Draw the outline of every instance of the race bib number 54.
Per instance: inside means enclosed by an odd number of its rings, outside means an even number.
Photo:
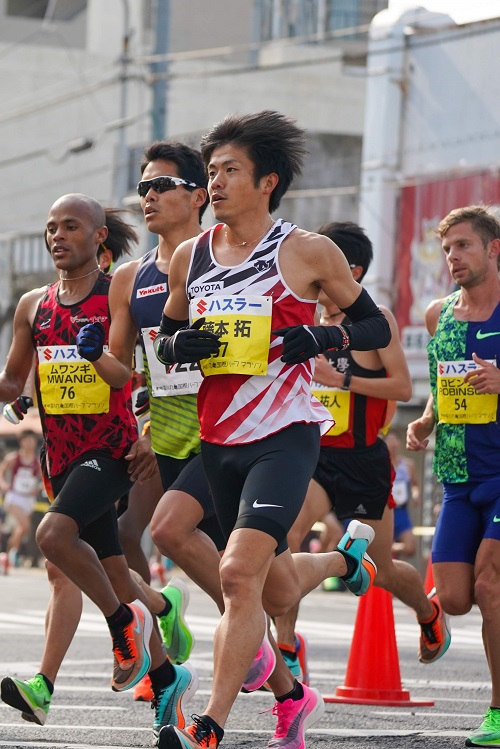
[[[464,360],[465,361],[438,362],[437,371],[437,405],[439,422],[455,424],[485,424],[496,420],[498,403],[498,394],[477,394],[471,382],[465,383],[463,379],[465,374],[479,367],[473,360]],[[491,364],[496,364],[496,360],[488,360]]]
[[[48,414],[96,414],[109,412],[110,387],[98,376],[92,364],[79,356],[76,345],[37,346],[38,366],[41,394],[44,411]]]

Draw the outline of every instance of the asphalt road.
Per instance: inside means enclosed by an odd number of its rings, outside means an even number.
[[[389,667],[389,676],[409,692],[411,701],[433,701],[433,706],[327,704],[324,717],[307,733],[307,749],[383,747],[387,749],[444,749],[463,746],[467,734],[478,725],[490,699],[489,676],[482,648],[479,615],[476,609],[467,616],[453,619],[453,640],[448,653],[434,665],[423,666],[416,658],[418,631],[413,612],[394,600],[395,634],[384,630],[377,617],[371,614],[366,645],[363,636],[361,660],[350,651],[359,600],[349,594],[327,592],[317,589],[303,602],[298,628],[308,639],[311,682],[324,695],[332,695],[338,686],[346,685],[346,667],[349,659],[368,674],[361,681],[361,688],[382,666]],[[23,721],[19,712],[0,702],[0,747],[60,748],[83,749],[87,747],[151,747],[152,712],[148,704],[134,702],[130,692],[115,695],[109,687],[111,668],[110,638],[100,612],[86,600],[81,625],[59,675],[47,723],[42,727]],[[43,644],[44,615],[49,593],[44,570],[17,569],[6,577],[0,576],[0,674],[29,678],[37,672]],[[274,730],[273,699],[267,692],[238,696],[227,725],[223,748],[264,749]],[[200,688],[190,704],[190,712],[202,712],[210,690],[212,675],[212,636],[219,617],[214,604],[189,581],[191,597],[187,618],[197,640],[191,660],[200,674]],[[380,664],[380,655],[384,637],[397,640],[397,655]]]

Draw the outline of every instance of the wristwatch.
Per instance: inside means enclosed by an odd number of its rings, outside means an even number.
[[[344,375],[344,379],[343,383],[341,387],[342,390],[349,390],[352,377],[352,372],[349,370],[347,370]]]

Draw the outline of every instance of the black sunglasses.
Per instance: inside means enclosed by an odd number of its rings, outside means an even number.
[[[177,186],[182,185],[186,186],[188,188],[198,188],[199,186],[194,183],[178,177],[166,176],[159,176],[150,180],[144,180],[139,182],[137,186],[137,190],[140,197],[145,197],[150,189],[152,189],[158,193],[162,193],[166,191],[175,190]]]

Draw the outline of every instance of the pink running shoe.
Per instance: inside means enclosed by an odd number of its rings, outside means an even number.
[[[267,749],[305,749],[305,731],[320,719],[324,712],[325,706],[323,699],[317,689],[302,685],[304,692],[303,699],[295,701],[290,698],[283,703],[276,702],[273,708],[273,714],[277,716],[277,727],[274,735],[267,745]]]
[[[242,687],[242,691],[247,692],[251,692],[257,690],[266,682],[273,672],[276,664],[276,656],[269,640],[267,624],[267,616],[266,618],[266,627],[263,641],[246,676]]]

